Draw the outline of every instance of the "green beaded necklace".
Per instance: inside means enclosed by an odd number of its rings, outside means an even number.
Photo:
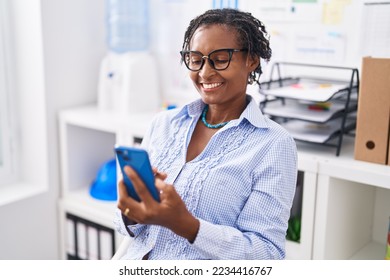
[[[206,120],[206,115],[208,111],[209,107],[210,106],[206,105],[203,110],[202,113],[201,119],[204,125],[209,128],[213,129],[217,129],[222,127],[226,125],[226,124],[230,122],[228,121],[216,124],[209,124]]]

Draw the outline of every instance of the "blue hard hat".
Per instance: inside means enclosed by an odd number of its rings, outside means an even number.
[[[90,195],[97,199],[109,201],[117,201],[117,181],[116,174],[117,176],[116,165],[116,159],[111,159],[103,164],[99,170],[95,179],[92,183],[90,189]]]

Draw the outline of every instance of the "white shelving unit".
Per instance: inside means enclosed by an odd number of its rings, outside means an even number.
[[[344,137],[341,154],[336,158],[333,147],[320,146],[303,143],[298,143],[298,169],[303,177],[303,187],[301,209],[301,237],[299,243],[287,241],[286,248],[287,259],[384,259],[390,211],[390,166],[381,165],[353,160],[354,138]],[[90,185],[102,163],[114,157],[113,148],[115,144],[128,144],[133,142],[134,137],[142,137],[153,118],[153,114],[119,115],[97,111],[95,106],[64,110],[59,114],[60,128],[62,194],[59,204],[61,224],[63,257],[66,258],[67,231],[65,217],[67,212],[113,229],[113,220],[116,203],[97,200],[89,196]],[[121,236],[116,236],[116,247],[121,240]]]
[[[297,145],[301,156],[315,156],[318,166],[317,188],[315,212],[315,224],[313,248],[313,259],[384,259],[385,255],[390,212],[390,166],[371,163],[353,159],[354,138],[346,137],[344,140],[343,149],[339,157],[333,156],[331,150],[324,147],[320,149],[307,145]]]
[[[300,172],[300,176],[303,176],[301,206],[297,206],[301,208],[301,226],[300,241],[296,242],[287,240],[286,245],[286,259],[312,259],[312,252],[314,228],[314,211],[312,211],[315,207],[317,176],[317,163],[314,158],[308,157],[304,158],[298,157],[298,172]]]
[[[147,127],[153,116],[152,114],[121,115],[112,113],[99,111],[95,106],[65,110],[59,114],[60,129],[61,165],[62,194],[59,204],[59,210],[62,238],[61,246],[62,258],[67,258],[67,244],[70,237],[66,228],[66,214],[69,213],[106,227],[114,229],[113,220],[116,207],[116,202],[99,200],[92,197],[89,193],[90,187],[97,174],[99,169],[103,163],[115,157],[114,150],[114,145],[122,143],[128,145],[133,142],[134,137],[142,137],[145,133]],[[117,248],[122,238],[119,234],[115,234],[115,247]]]

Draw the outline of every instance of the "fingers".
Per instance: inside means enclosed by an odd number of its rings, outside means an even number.
[[[118,207],[123,213],[127,207],[134,207],[134,205],[138,202],[129,196],[127,192],[126,187],[123,181],[121,179],[118,184]]]
[[[158,178],[162,180],[165,180],[167,178],[167,174],[162,172],[158,172],[156,175],[156,178]]]
[[[158,178],[162,180],[165,180],[167,178],[167,174],[163,172],[157,171],[159,170],[155,167],[152,167],[153,173],[154,174],[156,178]]]
[[[125,185],[123,179],[121,179],[118,184],[118,193],[120,197],[127,197],[129,196]]]
[[[122,212],[123,215],[132,220],[139,223],[151,223],[156,222],[161,214],[163,204],[158,202],[154,199],[145,185],[143,181],[138,175],[135,170],[130,167],[126,166],[124,171],[131,181],[133,186],[139,197],[141,201],[137,201],[128,195],[124,181],[120,179],[118,186],[118,192],[119,196],[118,203],[118,207]],[[169,185],[167,185],[164,181],[157,177],[156,178],[155,183],[157,188],[160,192],[160,199],[161,203],[165,199],[170,197],[168,189]]]
[[[156,178],[156,188],[158,189],[160,197],[160,201],[163,201],[161,200],[165,199],[167,192],[165,191],[164,193],[164,190],[166,190],[166,184],[163,182],[164,181],[158,178]]]
[[[131,209],[136,209],[138,202],[128,195],[128,194],[123,178],[119,181],[118,186],[118,199],[117,206],[121,211],[124,216],[131,220],[134,220]]]
[[[125,172],[132,182],[135,190],[137,193],[142,202],[146,204],[154,203],[155,201],[148,190],[143,181],[138,175],[131,167],[127,166],[124,168]]]
[[[176,191],[174,186],[170,184],[168,184],[164,181],[159,179],[156,179],[156,188],[158,189],[160,196],[160,200],[162,203],[164,199],[165,200],[170,204],[172,204],[172,202],[177,200],[181,200],[180,196]]]

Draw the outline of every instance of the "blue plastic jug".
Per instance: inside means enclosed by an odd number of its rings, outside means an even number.
[[[118,53],[123,53],[131,51],[143,51],[148,49],[149,41],[149,0],[106,0],[107,37],[107,41],[109,50]]]

